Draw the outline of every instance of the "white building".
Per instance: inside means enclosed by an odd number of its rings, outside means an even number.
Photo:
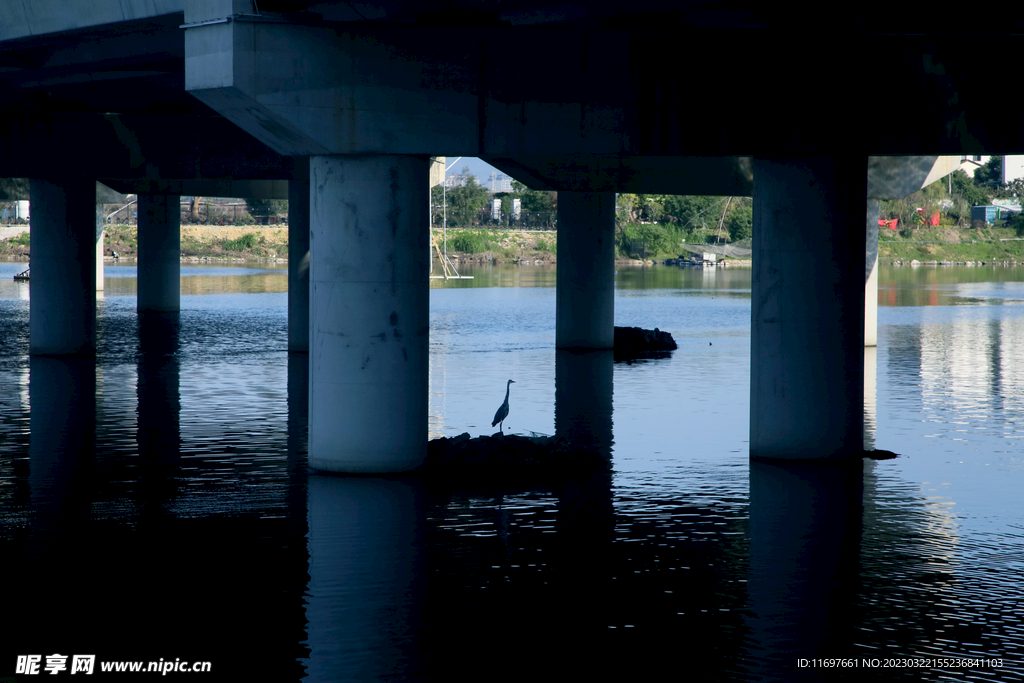
[[[1002,185],[1019,178],[1024,178],[1024,155],[1003,155],[1003,170]],[[987,163],[993,157],[984,155],[962,155],[960,169],[966,172],[969,177],[973,178],[976,170]]]
[[[513,192],[512,183],[513,179],[512,177],[502,173],[492,173],[489,179],[488,189],[492,192]]]

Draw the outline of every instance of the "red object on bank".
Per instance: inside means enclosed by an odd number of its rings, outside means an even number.
[[[877,224],[881,227],[885,226],[893,230],[897,228],[898,219],[888,219],[890,220],[883,219],[879,219]]]

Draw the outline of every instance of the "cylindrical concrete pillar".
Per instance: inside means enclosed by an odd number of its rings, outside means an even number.
[[[828,157],[805,159],[754,159],[754,227],[751,345],[750,453],[753,458],[822,459],[861,457],[863,450],[863,378],[865,237],[866,158],[846,159]]]
[[[104,235],[105,221],[103,213],[103,205],[98,203],[95,205],[96,227],[96,291],[103,291],[105,287],[104,256]]]
[[[309,258],[310,226],[309,222],[310,190],[308,171],[289,181],[288,229],[289,233],[288,260],[288,345],[289,351],[305,353],[309,351]],[[296,159],[296,165],[309,163],[307,158]]]
[[[171,312],[180,310],[180,197],[176,195],[138,195],[138,279],[137,310],[142,311],[158,311]]]
[[[558,237],[559,255],[556,276],[556,348],[614,348],[614,241],[615,195],[611,192],[558,192]]]
[[[95,353],[96,311],[95,180],[63,179],[59,181],[31,179],[30,190],[32,211],[30,236],[31,264],[30,295],[30,353],[42,355],[91,355]]]
[[[872,347],[877,346],[877,303],[878,281],[878,230],[879,200],[870,198],[867,202],[866,221],[865,267],[866,274],[865,295],[865,334],[864,345]]]
[[[358,473],[382,473],[414,470],[424,463],[427,443],[429,287],[428,216],[424,196],[428,189],[428,158],[401,156],[320,156],[310,158],[310,363],[309,466],[318,470]]]

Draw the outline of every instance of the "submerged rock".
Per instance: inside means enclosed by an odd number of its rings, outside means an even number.
[[[608,460],[595,450],[578,446],[564,436],[532,437],[499,434],[471,438],[467,432],[452,438],[443,437],[429,441],[425,475],[432,477],[442,477],[447,480],[471,481],[477,483],[521,483],[525,480],[541,483],[553,480],[561,480],[608,465]]]
[[[669,351],[677,349],[677,345],[671,334],[658,329],[648,330],[636,327],[616,327],[614,329],[614,355],[617,360],[621,360],[633,358],[662,358],[670,356]]]

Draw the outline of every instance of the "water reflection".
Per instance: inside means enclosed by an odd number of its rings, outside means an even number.
[[[904,457],[849,470],[749,464],[745,447],[749,383],[749,271],[718,271],[705,289],[703,271],[670,268],[618,269],[617,322],[670,330],[681,346],[669,359],[617,366],[599,354],[564,354],[554,350],[553,269],[521,269],[518,282],[501,266],[473,281],[450,282],[431,291],[431,431],[486,433],[509,376],[514,379],[511,416],[518,432],[571,433],[611,452],[613,469],[569,482],[479,493],[398,479],[310,477],[307,472],[308,355],[288,353],[284,295],[231,293],[185,298],[179,318],[139,319],[132,298],[110,295],[98,307],[96,361],[28,358],[28,306],[0,282],[0,555],[7,610],[17,624],[0,647],[0,678],[18,653],[93,652],[106,659],[207,659],[230,676],[266,680],[385,678],[415,680],[565,677],[646,681],[680,669],[711,680],[798,680],[797,657],[967,655],[1024,661],[1019,613],[1024,537],[1018,513],[1024,431],[1024,315],[1012,281],[922,280],[945,306],[881,306],[875,392],[865,353],[865,440],[874,419],[878,444]],[[1020,679],[1020,670],[888,670],[886,678]],[[97,629],[96,615],[112,613],[122,616]]]
[[[421,485],[413,480],[322,475],[313,473],[308,476],[309,562],[310,579],[305,600],[309,655],[304,661],[308,681],[322,681],[390,679],[399,680],[425,680],[420,643],[424,629],[423,606],[427,572],[423,559],[425,505]]]
[[[88,512],[88,490],[93,473],[96,430],[96,363],[94,358],[78,358],[31,356],[29,389],[30,417],[29,481],[32,493],[32,509],[43,522],[37,527],[49,533],[67,533],[67,527],[79,523]]]
[[[180,377],[179,346],[180,314],[176,312],[145,311],[139,313],[139,349],[137,371],[137,428],[136,435],[139,457],[139,483],[138,502],[141,510],[159,509],[171,502],[177,495],[177,472],[180,467],[180,424],[181,402],[179,386]]]
[[[750,461],[750,520],[749,601],[750,659],[761,680],[820,680],[821,672],[815,669],[798,670],[794,665],[798,658],[827,658],[851,652],[857,630],[854,618],[860,569],[860,541],[862,528],[863,466],[859,459],[850,463],[786,463]]]

